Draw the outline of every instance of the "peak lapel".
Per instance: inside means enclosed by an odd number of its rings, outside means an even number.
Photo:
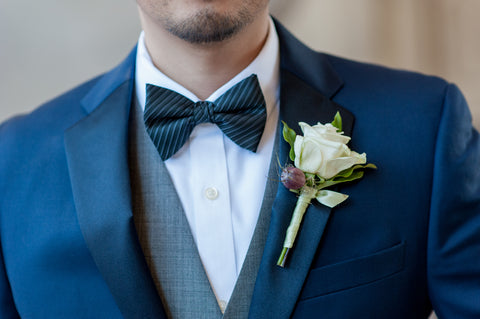
[[[125,318],[165,318],[161,302],[152,281],[139,244],[133,221],[131,206],[131,195],[127,157],[129,112],[132,99],[133,79],[134,51],[124,63],[109,73],[103,76],[82,102],[88,115],[65,132],[65,144],[70,175],[78,219],[87,245],[118,306]]]
[[[292,314],[297,300],[331,213],[331,209],[316,203],[311,204],[307,210],[294,246],[285,268],[277,267],[276,263],[282,249],[284,239],[297,199],[296,195],[286,189],[280,182],[272,210],[271,221],[266,244],[256,283],[249,314],[249,318],[289,318]],[[328,98],[334,95],[340,88],[342,83],[324,57],[304,47],[284,29],[277,24],[277,29],[280,38],[281,70],[281,80],[280,119],[284,121],[299,134],[301,132],[297,122],[303,121],[311,124],[331,122],[337,110],[342,114],[344,133],[351,136],[354,118],[350,112]],[[281,136],[279,160],[282,165],[289,162],[288,155],[290,147]]]

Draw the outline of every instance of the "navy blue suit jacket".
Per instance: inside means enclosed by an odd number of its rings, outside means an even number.
[[[359,63],[311,51],[277,24],[281,45],[281,118],[299,133],[298,122],[330,122],[337,110],[343,115],[345,133],[352,136],[351,148],[368,154],[369,162],[377,164],[378,170],[368,172],[360,182],[341,186],[340,191],[350,195],[348,200],[332,210],[314,203],[308,210],[286,269],[275,266],[296,200],[296,196],[280,185],[272,210],[270,228],[250,308],[250,318],[426,318],[433,306],[440,318],[480,318],[480,143],[478,133],[473,129],[466,102],[457,88],[437,78]],[[164,311],[142,254],[133,223],[127,154],[129,113],[133,94],[135,50],[118,67],[45,104],[30,114],[14,118],[0,125],[0,317],[8,318],[164,318]],[[287,163],[288,145],[280,141],[280,163]]]

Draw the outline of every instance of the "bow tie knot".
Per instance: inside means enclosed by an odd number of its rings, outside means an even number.
[[[205,101],[199,101],[194,104],[193,109],[193,121],[194,126],[195,126],[202,123],[215,123],[214,116],[214,109],[215,105],[213,102]]]
[[[238,145],[253,152],[257,150],[266,123],[266,114],[265,101],[256,75],[253,74],[234,86],[213,102],[205,101],[194,102],[175,92],[165,88],[147,84],[146,89],[147,94],[144,116],[146,128],[162,159],[166,160],[178,151],[188,139],[192,131],[196,125],[209,122],[217,125],[224,133],[228,137]]]

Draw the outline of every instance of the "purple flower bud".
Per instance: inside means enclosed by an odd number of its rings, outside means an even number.
[[[281,182],[283,183],[285,187],[292,190],[296,190],[300,188],[305,185],[306,181],[305,175],[302,170],[299,169],[293,166],[288,166],[282,169],[281,178]]]

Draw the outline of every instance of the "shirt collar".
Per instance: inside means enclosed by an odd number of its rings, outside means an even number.
[[[266,42],[258,55],[248,66],[226,83],[210,95],[206,100],[211,101],[215,100],[229,89],[242,80],[253,74],[257,75],[267,106],[267,115],[271,112],[272,108],[276,106],[278,102],[279,90],[279,40],[272,19],[270,19],[269,31]],[[147,83],[167,88],[185,96],[195,102],[200,100],[195,95],[180,84],[171,79],[155,67],[145,45],[144,36],[143,30],[139,37],[137,48],[135,78],[137,102],[144,110],[146,98],[145,88]]]

